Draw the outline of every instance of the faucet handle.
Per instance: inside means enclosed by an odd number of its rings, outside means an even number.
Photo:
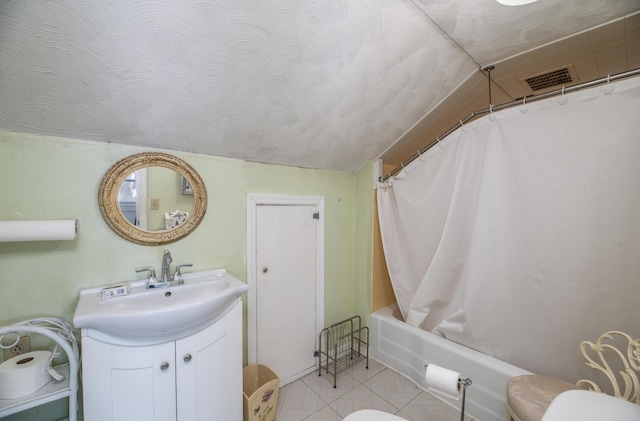
[[[177,265],[176,269],[173,280],[176,281],[177,281],[178,284],[184,284],[184,280],[182,276],[181,269],[183,267],[191,267],[194,265],[192,264],[185,264],[181,265]]]
[[[148,281],[148,284],[151,285],[158,283],[158,281],[156,277],[155,270],[152,268],[144,268],[140,269],[136,269],[136,272],[139,273],[147,271],[150,273]]]

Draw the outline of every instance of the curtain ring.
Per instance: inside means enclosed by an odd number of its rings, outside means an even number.
[[[526,103],[526,98],[528,97],[524,96],[523,99],[523,105],[527,104]]]
[[[491,103],[489,106],[489,112],[492,113],[493,113],[493,106]]]
[[[562,87],[562,92],[561,92],[563,96],[565,93],[565,86]]]
[[[460,126],[463,126],[464,124],[462,120],[460,120]]]
[[[421,155],[421,153],[419,149],[417,152],[418,157],[422,156]]]
[[[439,137],[435,138],[437,139],[437,143],[441,142],[440,141],[440,138]]]
[[[608,74],[607,77],[607,84],[611,83],[610,82],[610,74]]]

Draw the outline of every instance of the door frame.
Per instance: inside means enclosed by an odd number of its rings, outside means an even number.
[[[257,291],[256,287],[257,273],[256,260],[257,244],[257,226],[256,222],[257,212],[257,207],[262,205],[277,206],[307,206],[315,208],[314,212],[319,212],[320,217],[316,226],[316,283],[315,287],[316,295],[316,351],[318,347],[318,335],[324,327],[324,196],[302,196],[292,195],[258,194],[247,193],[247,227],[246,231],[247,237],[247,256],[246,260],[247,282],[249,288],[247,292],[247,354],[248,364],[257,364]]]

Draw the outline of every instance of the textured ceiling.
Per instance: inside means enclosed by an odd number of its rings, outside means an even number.
[[[343,0],[323,1],[301,0],[151,0],[147,1],[125,0],[1,0],[0,5],[0,130],[122,143],[303,167],[355,171],[366,161],[378,158],[481,67],[640,10],[639,0],[544,0],[514,9],[490,0]]]
[[[416,5],[472,57],[475,61],[484,66],[524,52],[542,45],[593,27],[640,10],[640,0],[541,0],[527,5],[516,7],[507,7],[493,0],[415,0]]]

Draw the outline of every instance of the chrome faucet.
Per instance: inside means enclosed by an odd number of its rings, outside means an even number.
[[[168,283],[172,281],[171,276],[171,272],[170,265],[172,261],[171,254],[169,250],[164,250],[162,261],[161,277],[159,281],[164,284],[164,283]]]
[[[140,273],[143,272],[149,272],[149,278],[147,282],[147,288],[153,288],[157,286],[158,284],[158,279],[157,281],[155,270],[152,268],[144,268],[140,269],[136,269],[136,272]]]
[[[156,274],[153,268],[136,269],[136,272],[149,272],[150,275],[147,284],[147,288],[160,288],[175,285],[180,285],[184,284],[184,279],[181,272],[181,268],[194,266],[191,264],[184,264],[176,267],[176,271],[174,276],[171,275],[171,270],[170,265],[173,260],[169,250],[164,250],[162,261],[160,279],[156,278]]]
[[[181,272],[181,268],[186,267],[191,267],[194,265],[192,264],[184,264],[182,265],[177,265],[175,273],[173,279],[174,282],[179,285],[183,285],[184,283],[184,279]]]

